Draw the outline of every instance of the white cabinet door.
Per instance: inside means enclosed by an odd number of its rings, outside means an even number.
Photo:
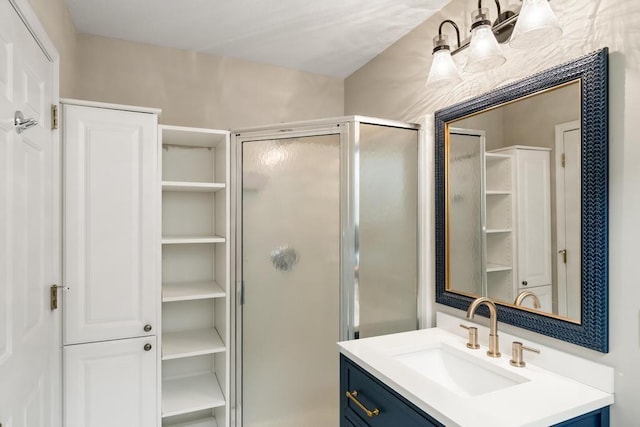
[[[518,286],[526,286],[530,287],[547,285],[551,284],[552,269],[551,246],[550,193],[550,162],[548,150],[526,150],[518,149],[517,154],[517,204],[518,274],[519,281]]]
[[[65,346],[63,351],[64,365],[64,411],[65,427],[157,427],[157,354],[156,337],[142,337],[131,339]]]
[[[71,344],[156,334],[157,322],[157,210],[157,115],[151,114],[72,105],[64,105],[64,171],[64,282],[71,289],[64,295],[64,344]]]

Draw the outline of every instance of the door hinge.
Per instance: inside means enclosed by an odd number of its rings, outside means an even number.
[[[561,156],[561,165],[564,169],[566,162],[566,157],[564,153],[562,153]]]
[[[50,288],[50,308],[52,311],[57,309],[58,307],[58,289],[67,290],[69,290],[69,287],[57,285],[58,284],[53,284]]]
[[[58,129],[58,105],[54,104],[52,105],[51,106],[51,129],[54,130]]]

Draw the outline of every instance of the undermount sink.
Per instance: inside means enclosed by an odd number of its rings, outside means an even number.
[[[420,374],[461,397],[471,397],[502,389],[528,381],[528,379],[512,373],[490,364],[478,364],[477,360],[471,361],[457,350],[443,346],[438,346],[418,351],[393,355],[393,358]]]

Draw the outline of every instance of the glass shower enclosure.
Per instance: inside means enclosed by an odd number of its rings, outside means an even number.
[[[301,123],[283,124],[234,132],[232,164],[237,166],[234,196],[235,219],[232,249],[235,253],[233,306],[235,310],[233,329],[235,355],[232,370],[232,425],[248,427],[322,427],[338,425],[339,401],[339,362],[337,341],[417,329],[418,324],[419,240],[419,125],[354,116]]]

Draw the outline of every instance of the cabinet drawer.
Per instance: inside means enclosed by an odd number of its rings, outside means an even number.
[[[346,427],[357,424],[361,424],[373,427],[420,427],[443,426],[394,391],[341,354],[341,384],[340,393],[341,415],[341,426]],[[347,391],[352,393],[357,392],[357,400],[368,409],[372,411],[377,407],[379,414],[369,418],[364,410],[345,395]]]
[[[554,427],[610,427],[610,422],[609,417],[610,411],[609,407],[605,407],[577,417],[572,419],[555,425]]]

